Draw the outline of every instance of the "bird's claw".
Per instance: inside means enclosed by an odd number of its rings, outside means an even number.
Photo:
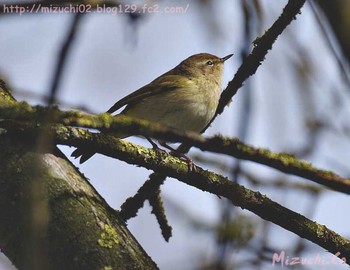
[[[178,151],[165,143],[166,142],[161,142],[160,144],[171,151],[170,154],[181,159],[182,160],[186,161],[188,165],[188,172],[194,172],[196,171],[196,167],[194,164],[192,159],[183,153]],[[162,149],[155,143],[150,138],[146,137],[146,139],[150,142],[152,146],[154,151],[156,152],[157,156],[161,156],[162,154],[166,153],[166,151]]]
[[[188,168],[188,172],[196,172],[196,166],[194,164],[192,159],[186,155],[182,153],[175,150],[171,151],[171,154],[176,157],[180,158],[182,160],[187,162]]]

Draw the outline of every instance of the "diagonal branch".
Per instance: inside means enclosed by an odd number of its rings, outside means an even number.
[[[216,112],[216,116],[222,113],[226,105],[228,105],[233,96],[237,93],[238,89],[243,85],[244,81],[254,74],[265,58],[268,52],[272,47],[273,44],[286,28],[296,17],[299,13],[306,0],[289,0],[282,13],[278,19],[274,23],[264,34],[264,35],[254,41],[254,48],[244,61],[238,70],[233,79],[228,85],[226,89],[222,92],[219,104]]]
[[[289,0],[282,13],[276,21],[265,33],[261,38],[255,40],[254,44],[255,46],[251,53],[243,62],[233,79],[222,93],[220,99],[219,104],[214,117],[208,125],[203,131],[204,132],[208,128],[218,115],[222,113],[226,105],[228,105],[233,96],[237,93],[238,89],[243,85],[244,81],[254,74],[278,37],[284,30],[296,17],[299,13],[306,0]],[[191,148],[183,144],[179,146],[178,151],[185,153]],[[156,179],[158,183],[162,183],[165,181],[165,177],[161,175],[158,175],[158,179]]]
[[[150,204],[153,209],[152,212],[156,217],[162,233],[164,239],[168,242],[172,234],[172,229],[167,220],[163,206],[162,202],[159,197],[160,196],[159,187],[163,183],[159,183],[158,180],[162,181],[161,177],[159,177],[157,173],[152,173],[149,178],[137,192],[134,196],[129,198],[121,205],[119,213],[121,217],[125,222],[131,218],[136,217],[138,210],[142,208],[145,201],[148,200]]]
[[[64,70],[68,57],[70,51],[74,42],[76,36],[77,30],[82,17],[82,13],[75,13],[70,26],[69,30],[65,39],[62,45],[60,52],[58,56],[57,62],[54,73],[52,83],[48,100],[48,105],[51,105],[55,103],[60,84]]]
[[[189,173],[187,163],[166,153],[157,154],[154,150],[135,145],[105,134],[97,134],[74,128],[57,125],[50,128],[27,128],[23,127],[10,129],[7,129],[8,133],[4,133],[0,135],[5,137],[10,135],[12,139],[18,139],[31,145],[38,135],[43,132],[55,138],[56,143],[72,146],[81,147],[86,147],[108,156],[117,158],[131,164],[144,167],[148,169],[177,179],[187,184],[195,187],[199,189],[228,199],[236,206],[249,210],[262,218],[272,222],[326,249],[333,254],[340,253],[350,263],[350,242],[346,239],[328,228],[313,221],[273,201],[263,194],[248,189],[218,174],[203,169],[199,167]]]
[[[193,132],[186,132],[169,128],[158,124],[125,116],[112,116],[108,114],[92,115],[82,114],[76,111],[67,111],[63,112],[55,108],[49,109],[40,106],[32,107],[23,103],[21,109],[17,106],[9,107],[5,110],[0,110],[0,117],[4,119],[25,121],[29,123],[35,119],[37,125],[47,124],[44,119],[39,118],[44,114],[49,114],[52,116],[50,120],[52,124],[64,124],[64,125],[90,128],[112,133],[123,133],[148,136],[157,139],[176,142],[181,142],[187,145],[195,146],[203,151],[208,151],[228,155],[237,158],[256,162],[289,174],[295,175],[312,181],[343,193],[350,194],[350,179],[342,177],[330,171],[320,169],[313,166],[308,162],[300,160],[290,154],[284,153],[275,153],[267,149],[262,148],[258,148],[245,144],[237,139],[227,138],[220,136],[216,136],[208,138]],[[12,125],[3,121],[0,126]]]

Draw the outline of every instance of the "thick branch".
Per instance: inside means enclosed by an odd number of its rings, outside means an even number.
[[[198,134],[190,132],[185,132],[168,128],[163,126],[145,121],[123,116],[114,117],[108,114],[96,115],[88,115],[73,111],[62,112],[57,109],[47,109],[44,107],[33,107],[23,104],[22,108],[10,106],[7,110],[0,111],[0,117],[10,119],[17,119],[30,122],[36,119],[41,124],[43,113],[50,113],[52,122],[66,125],[97,129],[106,132],[123,132],[128,134],[143,135],[168,141],[182,142],[188,145],[194,146],[204,151],[209,151],[219,153],[265,165],[283,172],[311,180],[317,183],[343,193],[350,194],[350,179],[344,178],[330,171],[322,170],[313,166],[308,162],[299,160],[295,157],[285,153],[275,153],[263,148],[255,148],[245,144],[236,139],[226,138],[218,136],[210,138],[206,138]],[[3,127],[6,123],[1,124]]]
[[[248,189],[218,174],[196,167],[194,171],[189,172],[187,163],[166,153],[158,154],[153,150],[132,144],[108,135],[100,134],[96,134],[73,128],[60,126],[62,127],[51,128],[49,135],[54,137],[57,143],[71,146],[84,147],[95,150],[105,155],[117,158],[131,164],[135,164],[165,175],[176,178],[185,183],[216,195],[227,198],[235,205],[251,211],[259,216],[319,245],[334,254],[340,252],[342,257],[344,255],[349,263],[350,259],[350,242],[346,239],[324,226],[312,221],[301,215],[282,206],[266,197],[266,196]],[[21,141],[26,140],[29,145],[35,137],[35,132],[43,132],[43,130],[28,129],[28,130],[16,133]],[[7,134],[12,137],[16,134]]]
[[[154,125],[143,122],[140,122],[141,126],[136,123],[121,120],[121,128],[117,128],[118,119],[113,118],[110,123],[97,127],[95,119],[92,126],[83,126],[86,127],[102,129],[110,125],[110,131],[117,130],[135,131],[137,135],[146,135],[154,137],[158,139],[163,139],[171,141],[182,142],[188,145],[194,146],[204,151],[209,151],[219,153],[265,165],[283,172],[311,180],[317,183],[343,193],[350,194],[350,179],[344,178],[330,171],[322,170],[315,167],[308,162],[302,161],[291,155],[286,153],[276,153],[264,148],[256,148],[241,142],[237,139],[225,138],[220,136],[216,136],[211,138],[206,138],[195,133],[178,131],[166,128],[159,125]],[[72,123],[81,126],[79,123],[82,118]],[[82,121],[86,124],[86,118]]]
[[[59,150],[51,146],[51,153],[38,153],[37,141],[40,134],[36,134],[31,144],[25,144],[26,140],[18,140],[14,137],[8,136],[1,137],[0,144],[0,211],[1,215],[0,232],[0,248],[19,269],[144,269],[158,269],[155,264],[130,233],[116,211],[110,208],[89,183],[65,157]],[[4,83],[0,80],[0,111],[10,104],[15,105],[16,101],[11,96]],[[7,133],[8,129],[0,129],[1,136]],[[46,202],[38,205],[37,200]],[[34,208],[33,205],[45,206]]]
[[[10,139],[2,139],[0,145],[2,150],[0,154],[0,205],[2,220],[0,228],[0,239],[1,249],[19,269],[49,269],[37,265],[43,265],[43,258],[51,269],[105,269],[109,267],[115,269],[156,269],[156,266],[131,235],[125,225],[117,215],[96,192],[92,186],[82,176],[71,163],[58,155],[48,154],[38,154],[22,146],[21,142]],[[30,211],[32,187],[38,186],[38,181],[42,183],[42,190],[40,191],[49,203],[49,209],[48,216],[44,215],[41,209],[36,209],[34,213]],[[32,227],[32,215],[44,219],[48,218],[47,228],[41,234],[43,245],[41,250],[36,250],[37,242],[33,242],[31,238],[31,232],[27,230]],[[40,173],[34,169],[36,164]]]

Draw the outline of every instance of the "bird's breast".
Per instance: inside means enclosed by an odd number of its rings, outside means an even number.
[[[127,110],[126,114],[132,116],[145,119],[154,122],[159,123],[179,129],[197,132],[201,132],[208,124],[214,115],[219,101],[221,89],[214,84],[212,88],[208,87],[204,89],[196,87],[190,88],[178,89],[162,94],[151,96],[132,106]]]

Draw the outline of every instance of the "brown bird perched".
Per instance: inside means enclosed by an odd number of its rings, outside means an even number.
[[[114,104],[107,112],[111,114],[123,107],[126,106],[121,114],[147,120],[151,122],[159,123],[177,129],[201,133],[213,117],[217,108],[220,96],[224,62],[232,56],[232,54],[226,56],[222,58],[206,53],[201,53],[189,57],[172,69],[141,88],[123,98]],[[76,158],[81,156],[80,163],[84,162],[95,153],[89,150],[77,148],[71,155]],[[152,143],[153,147],[158,148],[148,137],[147,139]],[[169,149],[174,150],[164,143],[160,143]],[[124,138],[129,136],[121,136]]]

